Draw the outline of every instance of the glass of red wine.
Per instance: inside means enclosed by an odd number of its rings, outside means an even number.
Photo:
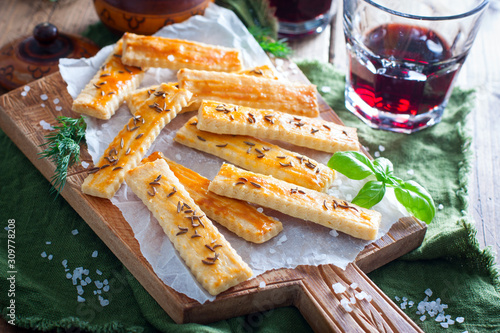
[[[279,33],[280,37],[285,37],[289,39],[293,39],[321,33],[331,21],[331,14],[332,0],[270,0],[270,5],[276,9],[275,14],[279,21]]]
[[[348,71],[346,78],[346,107],[366,123],[374,128],[409,134],[429,127],[440,122],[457,75],[473,43],[483,14],[488,4],[487,0],[344,0],[343,22],[347,47]]]

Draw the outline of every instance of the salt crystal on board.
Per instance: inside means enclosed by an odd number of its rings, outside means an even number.
[[[342,293],[346,291],[346,287],[344,286],[339,282],[336,283],[332,285],[333,291],[337,294]]]

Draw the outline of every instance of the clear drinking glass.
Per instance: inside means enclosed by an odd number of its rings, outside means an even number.
[[[279,21],[279,33],[281,37],[294,38],[317,34],[321,33],[329,23],[331,20],[331,14],[332,0],[270,0],[270,5],[276,9],[275,14]]]
[[[488,0],[344,0],[344,30],[347,46],[348,72],[346,79],[346,107],[371,127],[403,133],[411,133],[432,126],[440,121],[452,90],[453,84],[474,40],[483,14],[488,4]]]

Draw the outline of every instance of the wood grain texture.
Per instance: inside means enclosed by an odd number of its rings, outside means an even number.
[[[296,269],[281,269],[267,272],[256,278],[238,285],[219,295],[215,301],[202,305],[182,294],[176,292],[161,282],[141,253],[137,242],[130,227],[117,208],[109,200],[85,195],[79,190],[84,178],[84,174],[77,174],[69,178],[62,195],[124,264],[167,313],[178,323],[191,322],[206,323],[285,305],[296,305],[315,330],[347,331],[355,327],[362,331],[376,322],[380,327],[395,329],[401,324],[405,331],[419,331],[409,319],[373,285],[359,268],[354,265],[344,272],[331,265],[316,267],[301,266]],[[65,85],[59,72],[30,84],[31,89],[26,97],[22,97],[20,88],[0,97],[0,123],[2,128],[48,180],[52,175],[55,167],[48,160],[36,158],[41,150],[40,145],[44,140],[44,131],[39,124],[42,119],[54,125],[57,115],[75,116],[70,108],[72,99],[66,92]],[[360,254],[360,264],[366,272],[375,269],[409,251],[420,244],[425,234],[426,227],[410,217],[397,222],[388,234]],[[332,278],[336,280],[340,275],[344,281],[363,281],[363,289],[374,297],[373,302],[365,305],[378,310],[365,310],[370,313],[381,312],[385,315],[371,321],[357,318],[364,312],[344,313],[338,299],[330,291]],[[321,99],[322,116],[334,121],[340,120]],[[49,102],[57,97],[60,101],[59,106],[63,107],[62,111],[56,111],[54,103]],[[49,97],[45,107],[41,106],[40,95],[46,93]],[[83,148],[83,160],[91,160],[87,152]],[[337,317],[348,317],[355,314],[355,319],[341,320]],[[267,285],[263,288],[259,287],[261,280]],[[70,173],[82,168],[77,166]],[[360,308],[364,308],[363,303],[359,303]]]

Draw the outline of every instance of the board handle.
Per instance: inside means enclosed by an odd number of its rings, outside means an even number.
[[[298,308],[315,332],[424,332],[367,277],[355,264],[349,264],[345,271],[333,265],[309,266],[300,266],[295,268],[303,273],[302,288],[294,304]],[[345,291],[336,293],[333,286],[338,283],[345,288]],[[348,302],[347,307],[353,310],[348,311],[342,303]],[[363,292],[370,296],[362,298]]]

